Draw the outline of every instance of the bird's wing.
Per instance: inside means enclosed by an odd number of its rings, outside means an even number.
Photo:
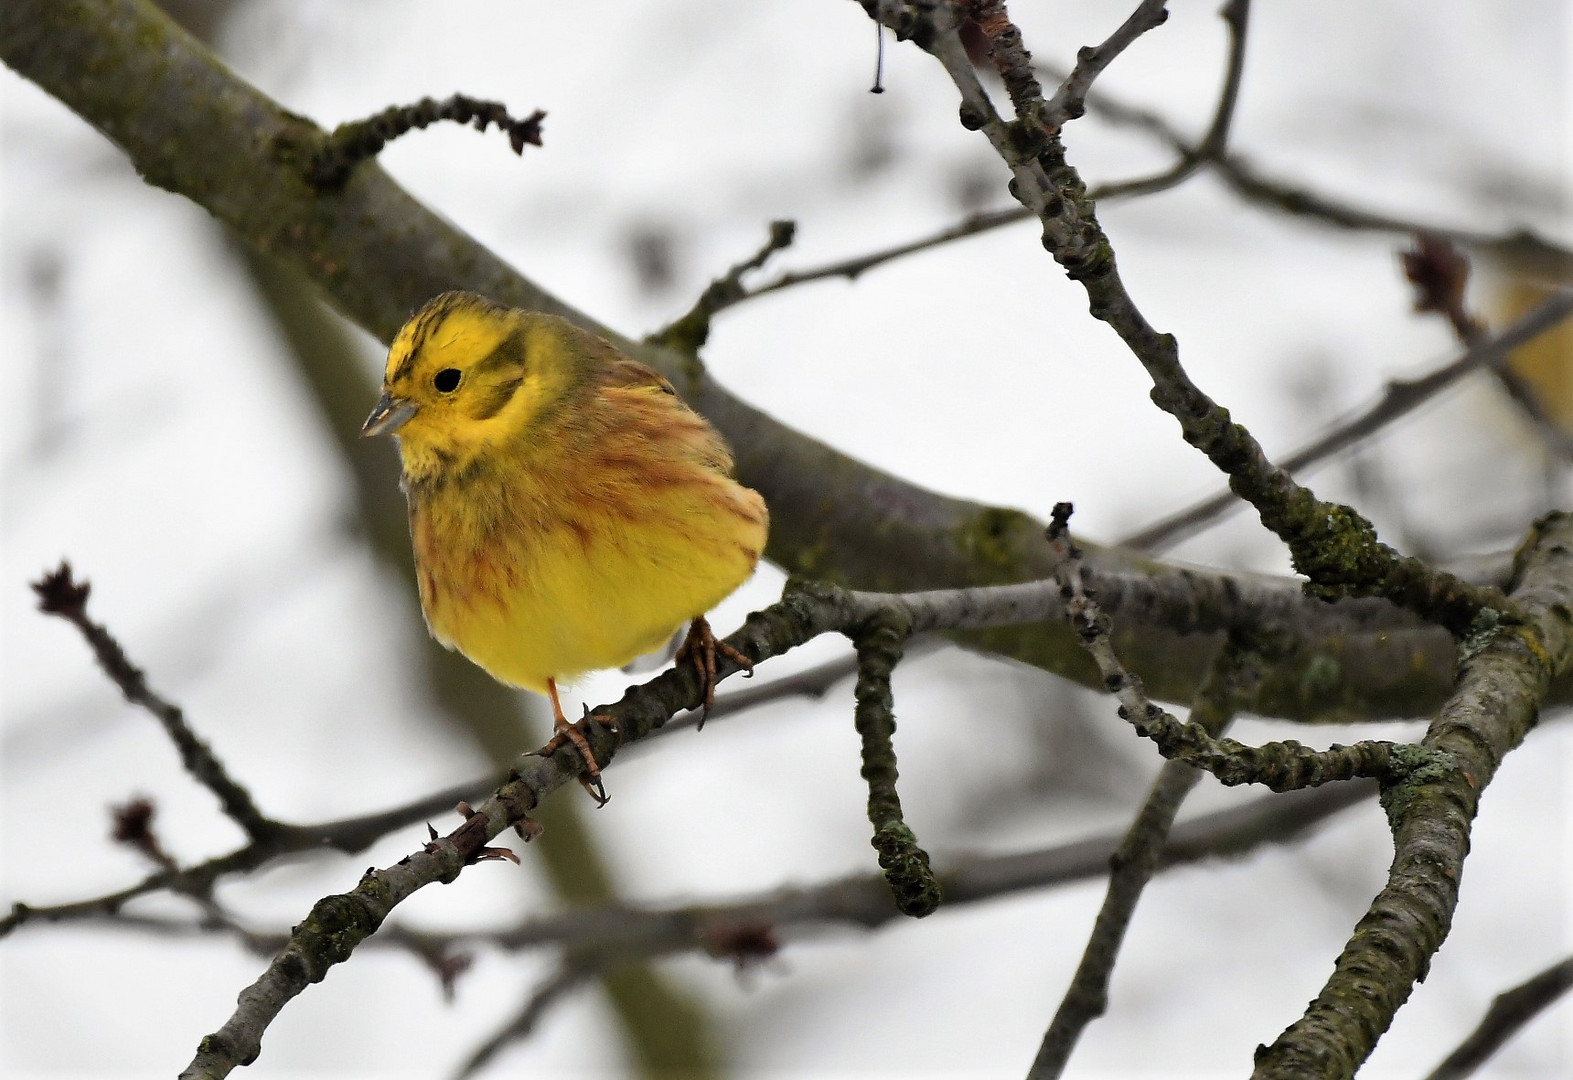
[[[675,390],[668,380],[651,368],[626,356],[618,356],[603,367],[603,377],[607,386],[633,390],[647,390],[677,397]]]
[[[604,393],[611,397],[622,397],[627,404],[642,398],[642,405],[623,417],[643,416],[651,422],[650,433],[670,450],[693,458],[709,469],[726,476],[733,476],[734,462],[730,451],[717,432],[678,395],[670,382],[652,368],[621,354],[608,358],[601,370]]]

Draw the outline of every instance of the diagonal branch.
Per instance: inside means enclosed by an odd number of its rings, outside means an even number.
[[[1351,507],[1322,501],[1268,459],[1254,436],[1194,383],[1181,363],[1177,339],[1153,328],[1120,280],[1113,249],[1055,130],[1002,121],[981,84],[959,36],[959,16],[953,7],[926,5],[922,14],[909,10],[898,20],[945,68],[960,93],[962,126],[982,131],[1012,173],[1011,193],[1041,220],[1043,246],[1089,296],[1091,314],[1116,332],[1152,381],[1152,402],[1179,422],[1182,436],[1229,478],[1232,489],[1255,506],[1263,524],[1287,545],[1295,569],[1307,577],[1306,594],[1328,600],[1354,596],[1379,596],[1461,636],[1484,609],[1503,610],[1507,603],[1496,588],[1475,586],[1415,558],[1402,555],[1380,541],[1371,523]],[[1012,27],[1007,35],[994,37],[996,63],[1001,63],[998,41],[1020,39]],[[1010,54],[1015,69],[1027,62],[1024,49]]]
[[[1547,299],[1493,338],[1476,343],[1456,359],[1416,379],[1390,381],[1381,398],[1366,409],[1332,426],[1328,431],[1280,460],[1279,467],[1295,475],[1364,441],[1480,368],[1503,371],[1514,349],[1548,331],[1573,316],[1573,292],[1564,292]],[[1119,541],[1120,546],[1155,552],[1178,543],[1197,532],[1241,502],[1233,492],[1224,491],[1162,519]]]
[[[369,938],[398,904],[427,884],[454,880],[463,867],[483,857],[491,840],[509,826],[521,824],[541,800],[576,776],[581,765],[570,746],[563,746],[550,758],[530,756],[520,759],[510,779],[468,815],[460,827],[388,868],[368,870],[354,891],[321,899],[258,980],[240,994],[237,1009],[220,1029],[204,1039],[183,1077],[220,1077],[259,1054],[262,1034],[281,1009]],[[897,595],[855,592],[824,585],[796,584],[773,606],[754,614],[726,642],[756,666],[825,633],[856,634],[877,620],[895,620],[915,633],[991,627],[1024,621],[1038,622],[1064,610],[1059,584],[1048,581],[1018,585]],[[627,691],[619,702],[592,710],[599,722],[583,726],[597,761],[609,765],[623,746],[646,739],[680,711],[697,707],[703,698],[697,675],[685,664]],[[740,669],[729,657],[719,656],[717,678],[725,678]]]
[[[1479,1024],[1448,1057],[1427,1076],[1426,1080],[1464,1080],[1523,1028],[1573,988],[1573,957],[1568,957],[1538,973],[1522,984],[1498,995]]]
[[[1044,105],[1038,118],[1045,127],[1056,131],[1068,121],[1082,116],[1085,111],[1085,99],[1094,81],[1111,62],[1144,33],[1163,24],[1169,16],[1163,0],[1143,0],[1136,9],[1109,38],[1096,47],[1084,47],[1078,51],[1076,65],[1054,96]]]
[[[455,1080],[466,1080],[480,1071],[510,1044],[528,1038],[549,1008],[559,1000],[595,978],[601,967],[594,957],[570,952],[560,962],[550,976],[530,992],[520,1009],[490,1037],[474,1050],[454,1074]]]
[[[1086,1026],[1106,1012],[1113,967],[1144,888],[1153,877],[1182,802],[1201,778],[1201,772],[1181,761],[1166,761],[1123,839],[1110,858],[1110,877],[1105,898],[1075,974],[1048,1028],[1028,1074],[1030,1080],[1051,1080],[1062,1074]],[[1248,686],[1259,682],[1255,659],[1242,637],[1233,635],[1225,642],[1215,668],[1193,705],[1189,719],[1216,738],[1230,722],[1238,709],[1249,705]]]
[[[284,827],[265,815],[256,806],[249,792],[232,778],[213,752],[192,730],[180,708],[155,693],[147,684],[145,673],[130,661],[120,644],[104,626],[90,619],[85,608],[91,591],[88,581],[75,581],[69,562],[62,561],[58,568],[32,585],[43,613],[60,617],[75,626],[87,641],[104,673],[119,687],[126,700],[143,708],[154,716],[179,751],[184,768],[218,798],[226,815],[236,822],[254,843],[267,841]]]
[[[1199,145],[1181,150],[1177,161],[1168,169],[1148,177],[1107,183],[1098,187],[1090,196],[1096,200],[1147,195],[1170,189],[1187,180],[1204,167],[1215,163],[1224,158],[1237,103],[1243,70],[1251,0],[1230,0],[1220,12],[1229,29],[1230,43],[1224,84],[1209,128]]]
[[[1425,971],[1449,931],[1479,798],[1505,757],[1535,724],[1553,676],[1573,661],[1573,514],[1551,514],[1537,524],[1515,558],[1516,587],[1510,595],[1522,619],[1485,628],[1463,648],[1457,690],[1431,723],[1420,748],[1450,758],[1451,768],[1418,770],[1401,781],[1384,786],[1382,801],[1394,835],[1394,857],[1386,887],[1376,897],[1335,964],[1334,973],[1300,1020],[1257,1054],[1255,1080],[1285,1080],[1306,1075],[1353,1076]]]

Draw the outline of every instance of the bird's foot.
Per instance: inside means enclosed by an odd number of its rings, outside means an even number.
[[[594,722],[621,736],[616,720],[591,713],[586,705],[584,715],[578,723],[570,724],[563,714],[554,685],[550,685],[550,696],[554,710],[554,735],[537,753],[544,757],[550,757],[565,744],[573,746],[584,767],[579,779],[580,784],[599,806],[604,806],[609,800],[603,785],[599,766],[595,759],[585,732],[586,725]]]
[[[701,685],[703,704],[699,726],[701,727],[714,703],[717,680],[717,653],[724,655],[744,671],[746,677],[752,677],[754,664],[748,657],[721,639],[716,638],[705,618],[699,617],[693,621],[686,639],[675,655],[676,663],[689,662],[693,664]]]

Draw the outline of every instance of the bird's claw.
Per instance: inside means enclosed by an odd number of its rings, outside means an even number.
[[[701,728],[715,702],[715,693],[717,682],[717,653],[724,655],[741,669],[746,677],[752,677],[754,664],[752,660],[725,641],[715,636],[706,619],[700,617],[693,621],[686,639],[674,657],[677,663],[687,661],[693,664],[700,683],[703,700],[699,724]]]
[[[566,744],[571,745],[580,758],[584,768],[578,782],[596,802],[598,807],[606,805],[609,799],[601,779],[601,773],[583,729],[585,725],[595,722],[621,738],[621,731],[615,718],[605,717],[592,713],[586,704],[581,721],[570,725],[559,712],[556,717],[556,729],[553,737],[535,753],[543,757],[550,757]]]

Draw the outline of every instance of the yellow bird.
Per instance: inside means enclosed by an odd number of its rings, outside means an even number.
[[[421,604],[431,634],[505,683],[549,695],[557,729],[552,748],[567,739],[578,749],[592,783],[599,773],[586,741],[564,717],[557,685],[592,670],[615,667],[661,647],[687,622],[691,630],[679,655],[697,664],[708,706],[713,701],[716,649],[748,668],[747,660],[713,637],[703,616],[751,575],[767,539],[768,515],[762,496],[732,479],[732,456],[719,434],[680,399],[664,377],[559,317],[507,308],[474,293],[449,292],[435,298],[402,327],[390,348],[381,396],[363,427],[362,435],[398,434]]]

